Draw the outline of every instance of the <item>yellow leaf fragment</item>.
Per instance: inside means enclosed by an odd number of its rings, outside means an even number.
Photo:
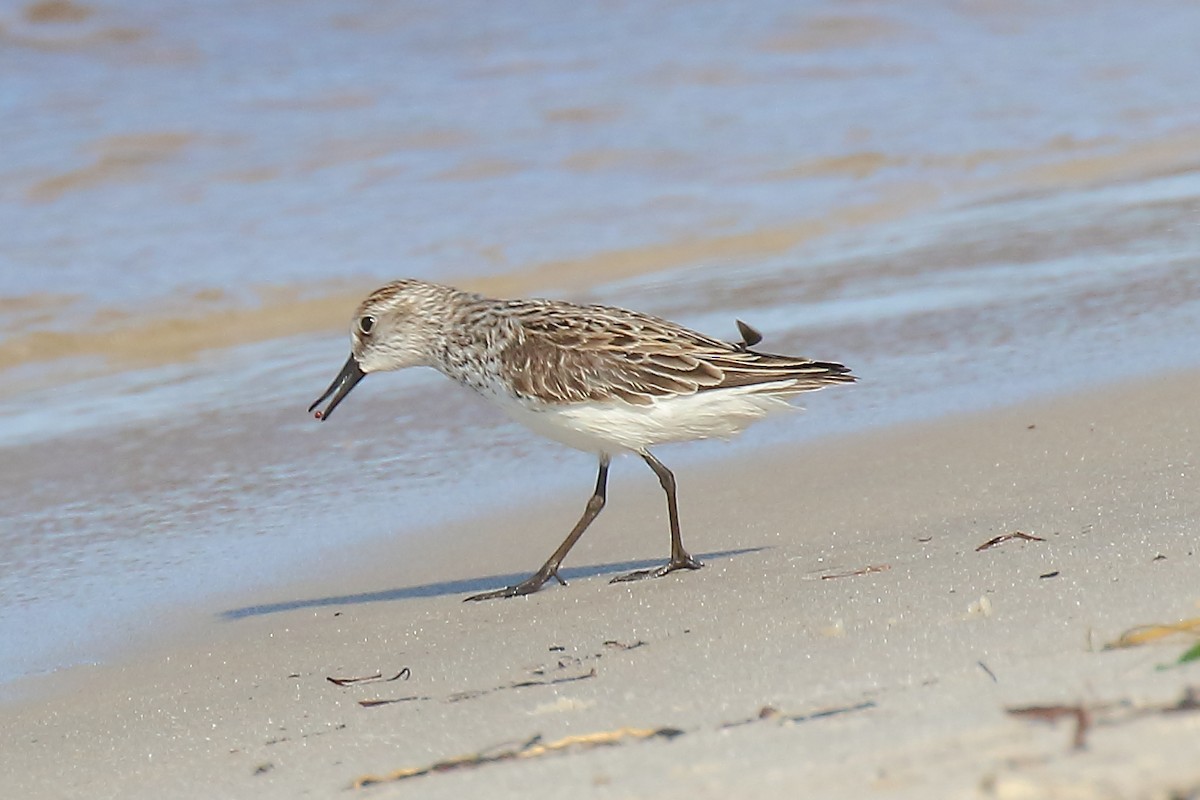
[[[458,756],[421,767],[402,768],[383,775],[367,775],[357,778],[353,783],[354,789],[387,782],[393,782],[422,775],[508,760],[535,758],[570,748],[587,748],[619,744],[625,739],[638,740],[659,737],[670,739],[682,734],[682,730],[671,728],[645,729],[641,728],[623,727],[616,730],[569,736],[544,744],[539,735],[519,745],[502,749]]]
[[[1104,649],[1117,649],[1137,646],[1156,641],[1177,634],[1191,634],[1200,635],[1200,616],[1174,623],[1137,626],[1126,631],[1115,641],[1106,645]]]

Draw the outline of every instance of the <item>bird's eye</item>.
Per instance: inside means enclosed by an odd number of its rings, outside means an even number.
[[[370,334],[374,327],[376,321],[374,317],[368,315],[360,318],[358,326],[360,331],[364,334]]]

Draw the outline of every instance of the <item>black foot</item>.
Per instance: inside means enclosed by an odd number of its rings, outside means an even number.
[[[612,578],[609,583],[627,582],[636,581],[648,578],[658,578],[680,569],[696,570],[703,567],[703,563],[685,553],[681,557],[672,559],[668,564],[656,569],[640,570]]]
[[[547,574],[537,573],[521,583],[500,589],[474,595],[464,598],[464,602],[475,601],[480,601],[529,595],[537,591],[552,577],[565,587],[566,583],[558,574],[557,569]]]

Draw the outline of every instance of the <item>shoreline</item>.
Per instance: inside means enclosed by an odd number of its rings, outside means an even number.
[[[188,361],[38,390],[25,369],[12,374],[22,394],[0,397],[4,425],[6,509],[17,522],[0,533],[0,549],[11,568],[0,576],[0,594],[12,600],[0,613],[0,636],[22,643],[0,657],[4,677],[96,657],[99,643],[135,637],[157,610],[261,584],[260,561],[277,573],[298,570],[344,545],[409,525],[422,528],[444,509],[443,519],[530,495],[531,474],[563,487],[580,482],[569,462],[437,376],[382,376],[356,400],[358,418],[318,431],[302,412],[345,357],[345,336],[301,336],[205,353]],[[740,442],[745,454],[784,441],[999,405],[1063,390],[1194,365],[1192,334],[1200,301],[1196,241],[1181,234],[1194,211],[1195,173],[1073,193],[1049,192],[984,206],[948,208],[900,225],[880,225],[738,266],[716,264],[594,287],[579,299],[637,308],[718,336],[732,335],[738,317],[766,331],[771,349],[847,362],[865,380],[853,392],[812,395],[810,418],[795,425],[770,422],[751,429]],[[667,454],[671,468],[728,456],[720,444]],[[445,476],[478,487],[469,497],[451,498]],[[1123,222],[1099,236],[1103,219]],[[384,482],[361,478],[387,470]],[[575,499],[564,517],[578,517]]]
[[[779,450],[678,470],[685,543],[709,564],[698,573],[627,585],[608,585],[611,574],[662,560],[668,547],[661,493],[643,469],[619,469],[608,506],[565,565],[570,585],[499,603],[463,604],[460,597],[525,575],[543,561],[588,488],[502,519],[454,524],[400,541],[387,555],[357,545],[338,576],[263,588],[222,621],[203,623],[121,661],[20,681],[33,695],[6,705],[0,771],[23,796],[293,796],[302,789],[330,795],[361,777],[484,749],[537,734],[548,740],[633,726],[684,730],[672,741],[640,742],[414,778],[432,796],[511,792],[549,780],[583,794],[685,797],[780,791],[799,782],[829,797],[882,789],[898,796],[1050,796],[1068,786],[1080,796],[1156,796],[1154,790],[1200,785],[1200,770],[1187,768],[1186,745],[1200,730],[1200,712],[1106,718],[1105,703],[1145,709],[1170,704],[1200,682],[1196,664],[1158,671],[1186,648],[1187,639],[1106,653],[1100,649],[1132,626],[1198,617],[1195,477],[1200,411],[1186,401],[1200,386],[1200,372],[1188,370],[1137,386],[1114,387],[962,416],[815,441],[791,454]],[[1068,722],[1039,726],[1004,714],[1005,707],[1095,705],[1085,750],[1072,750]],[[337,687],[326,678],[397,674],[406,667],[408,680]],[[980,552],[979,545],[1017,530],[1042,540],[1012,540]],[[408,781],[368,790],[389,798],[415,789]]]

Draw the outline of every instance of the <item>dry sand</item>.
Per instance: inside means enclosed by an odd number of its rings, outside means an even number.
[[[501,584],[536,567],[575,518],[593,476],[580,474],[579,498],[559,498],[513,519],[488,520],[401,540],[388,552],[362,553],[357,571],[271,590],[258,607],[165,635],[161,647],[117,665],[72,669],[29,687],[35,698],[5,709],[0,748],[5,798],[530,797],[1194,797],[1200,790],[1200,709],[1163,712],[1200,684],[1200,662],[1161,670],[1196,642],[1184,636],[1118,651],[1103,649],[1130,627],[1200,617],[1200,499],[1196,453],[1200,438],[1200,374],[1193,373],[935,423],[818,442],[808,448],[678,471],[686,543],[709,564],[702,572],[610,586],[611,575],[665,555],[667,539],[661,496],[651,474],[632,460],[619,461],[609,507],[568,561],[570,583],[523,599],[464,605],[462,595]],[[355,779],[474,753],[500,754],[540,736],[543,745],[516,757],[356,790]],[[681,731],[672,738],[638,739],[628,732],[611,746],[559,745],[565,737],[611,733],[625,728]],[[1085,709],[1079,748],[1073,711],[1054,723],[1013,716],[1006,708],[1059,705]],[[406,667],[409,678],[340,687],[327,677],[393,676]],[[1019,531],[1045,540],[1013,539],[977,552],[991,538]]]

